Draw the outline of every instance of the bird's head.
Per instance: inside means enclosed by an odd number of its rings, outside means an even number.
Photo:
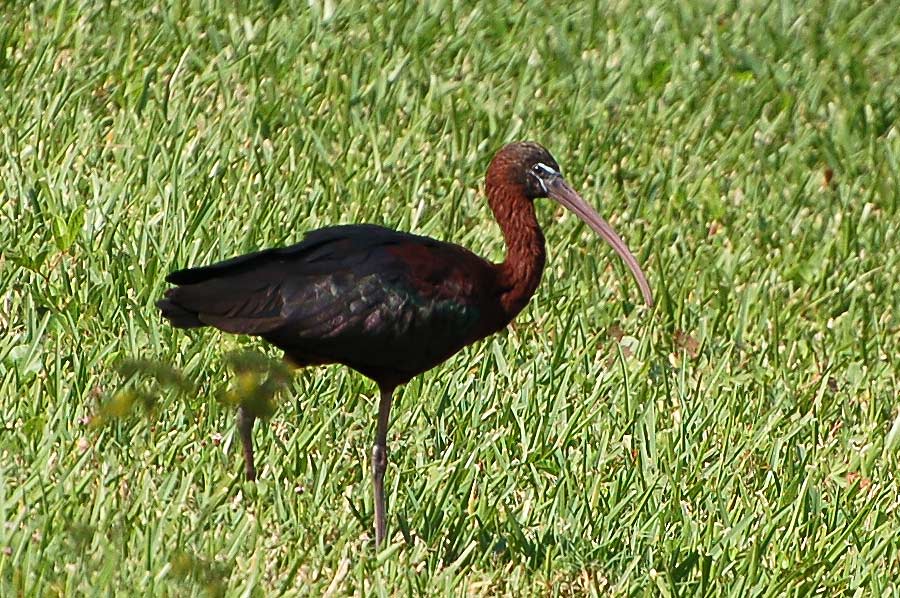
[[[495,194],[500,197],[510,193],[532,200],[539,198],[550,198],[573,212],[609,244],[620,256],[632,272],[648,305],[653,306],[653,299],[649,284],[637,261],[624,242],[613,229],[564,179],[557,162],[545,147],[535,142],[525,141],[507,144],[495,155],[489,167],[487,177],[488,196],[495,195],[492,188],[505,190]]]
[[[549,151],[538,143],[527,141],[507,144],[494,157],[488,170],[488,184],[499,183],[506,187],[515,189],[530,199],[547,197],[547,184],[555,177],[560,177],[560,167]]]

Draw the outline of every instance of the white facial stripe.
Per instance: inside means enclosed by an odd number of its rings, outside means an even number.
[[[535,163],[532,167],[529,173],[538,181],[544,193],[548,193],[548,189],[543,179],[546,176],[559,176],[559,172],[543,163]]]
[[[552,168],[542,163],[538,163],[534,165],[536,166],[534,167],[539,168],[549,175],[554,175],[558,174],[558,172]]]
[[[541,177],[536,174],[536,173],[532,171],[530,172],[529,172],[538,182],[542,189],[544,193],[547,193],[547,188]]]

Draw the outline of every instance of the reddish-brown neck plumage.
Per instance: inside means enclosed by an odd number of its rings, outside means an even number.
[[[499,155],[491,164],[486,179],[486,192],[491,209],[501,229],[506,242],[507,250],[505,261],[498,265],[499,281],[502,289],[501,302],[511,320],[529,301],[540,281],[545,262],[544,238],[537,221],[533,201],[527,197],[524,186],[514,179],[515,164],[506,164]]]

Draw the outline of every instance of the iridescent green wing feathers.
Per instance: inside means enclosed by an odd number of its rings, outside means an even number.
[[[340,361],[361,358],[368,351],[367,362],[397,361],[398,353],[416,353],[408,357],[425,359],[457,349],[471,339],[481,316],[479,281],[488,273],[487,264],[469,252],[471,263],[459,260],[460,247],[375,226],[341,226],[314,231],[299,245],[255,253],[205,267],[172,273],[167,280],[179,286],[169,290],[159,305],[164,315],[182,327],[209,325],[228,332],[261,335],[287,350],[293,349]],[[446,255],[447,268],[441,268],[441,255]],[[423,270],[423,259],[430,266]]]

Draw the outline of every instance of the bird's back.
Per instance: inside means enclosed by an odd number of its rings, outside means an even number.
[[[212,326],[228,332],[259,335],[282,349],[296,365],[341,362],[380,382],[400,384],[446,359],[466,344],[505,326],[493,266],[462,247],[373,225],[352,225],[323,228],[308,234],[302,242],[292,246],[261,251],[208,266],[173,272],[166,280],[175,285],[158,304],[163,316],[179,327]]]

